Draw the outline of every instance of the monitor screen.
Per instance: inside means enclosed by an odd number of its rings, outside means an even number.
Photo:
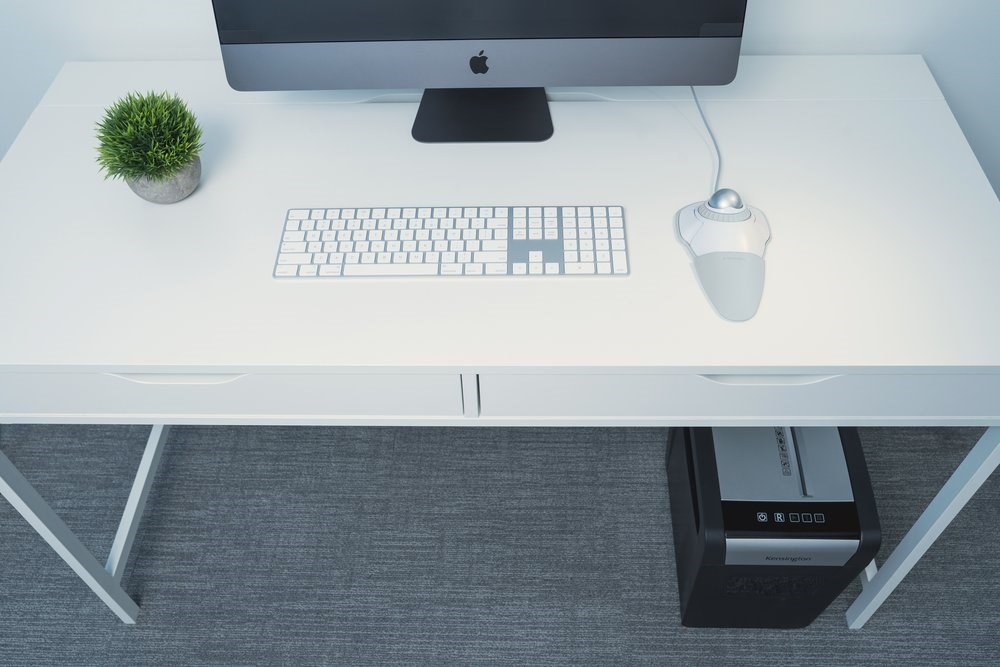
[[[330,0],[323,2],[312,0],[215,0],[215,10],[222,43],[284,43],[497,39],[619,38],[741,36],[746,0],[534,0]]]
[[[525,107],[514,98],[521,93],[432,94],[437,98],[458,100],[449,111],[434,111],[442,126],[461,124],[463,115],[482,126],[484,116],[518,118],[544,100],[543,87],[572,86],[695,85],[725,84],[735,78],[747,0],[213,0],[222,55],[229,84],[237,90],[379,89],[492,90],[535,89]]]

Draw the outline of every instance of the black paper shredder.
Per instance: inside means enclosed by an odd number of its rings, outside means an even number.
[[[666,464],[676,554],[682,625],[693,627],[739,627],[792,628],[808,626],[862,571],[879,550],[881,534],[874,498],[857,430],[850,428],[687,428],[671,430]]]

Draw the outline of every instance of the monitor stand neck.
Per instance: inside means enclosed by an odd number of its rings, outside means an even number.
[[[412,138],[425,143],[456,142],[538,142],[547,140],[554,132],[544,88],[465,88],[461,89],[428,89],[424,91],[412,129]]]

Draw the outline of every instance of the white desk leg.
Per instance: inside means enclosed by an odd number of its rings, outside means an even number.
[[[119,527],[113,542],[105,568],[116,581],[120,581],[133,544],[152,483],[169,430],[169,426],[154,425],[151,430]]]
[[[976,444],[881,567],[864,587],[862,592],[845,613],[849,628],[860,629],[892,592],[1000,463],[1000,427],[990,427]]]
[[[140,611],[138,605],[127,595],[118,582],[95,558],[2,452],[0,452],[0,492],[56,552],[97,595],[125,623],[134,624]]]

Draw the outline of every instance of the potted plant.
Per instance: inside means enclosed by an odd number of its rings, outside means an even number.
[[[97,160],[106,178],[123,178],[134,192],[148,201],[164,204],[180,201],[192,193],[199,183],[201,172],[200,154],[202,133],[194,115],[178,96],[165,93],[150,92],[146,94],[130,93],[109,107],[104,118],[96,127],[99,144]]]

